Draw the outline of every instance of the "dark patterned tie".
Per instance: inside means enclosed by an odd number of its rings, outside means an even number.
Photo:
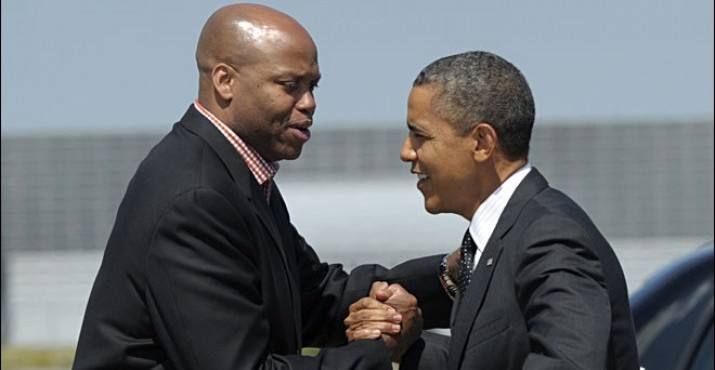
[[[459,261],[458,276],[458,281],[457,283],[460,294],[463,294],[470,282],[473,269],[473,265],[476,248],[476,246],[471,237],[468,229],[465,233],[460,250],[461,256]]]

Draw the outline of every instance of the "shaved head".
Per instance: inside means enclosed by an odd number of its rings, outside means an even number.
[[[209,17],[201,32],[196,49],[196,60],[199,73],[199,87],[198,102],[237,134],[264,158],[270,161],[297,158],[310,136],[309,130],[316,107],[313,91],[321,77],[317,57],[317,48],[309,33],[295,19],[284,13],[262,5],[252,4],[235,4],[220,8]]]
[[[313,43],[312,39],[307,31],[294,19],[286,14],[266,6],[255,4],[234,4],[220,8],[210,16],[203,28],[197,45],[196,56],[197,65],[200,74],[208,74],[217,63],[226,63],[238,67],[252,64],[260,61],[267,48],[279,47],[283,44],[299,41]]]

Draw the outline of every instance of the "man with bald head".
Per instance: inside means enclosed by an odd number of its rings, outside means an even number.
[[[199,76],[198,99],[140,164],[121,203],[85,313],[73,368],[84,369],[391,369],[391,360],[399,360],[423,327],[446,326],[450,301],[437,278],[441,256],[425,257],[388,269],[375,265],[357,267],[349,275],[338,265],[323,264],[289,221],[288,211],[273,178],[280,160],[297,159],[309,137],[316,105],[313,92],[320,78],[316,47],[309,33],[291,17],[268,7],[252,4],[238,4],[220,8],[208,19],[199,38],[196,54]],[[414,301],[395,312],[392,337],[347,343],[342,322],[351,303],[369,294],[373,281],[392,283],[390,292],[382,291],[383,297],[408,290],[421,300],[419,310]],[[299,353],[304,346],[321,346],[319,355],[307,358]],[[420,308],[423,314],[443,321],[421,321]]]

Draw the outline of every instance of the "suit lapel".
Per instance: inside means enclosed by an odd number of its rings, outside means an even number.
[[[291,243],[289,232],[284,229],[289,226],[282,221],[288,219],[279,206],[283,201],[275,183],[273,181],[270,202],[270,206],[265,198],[265,194],[258,184],[252,187],[255,201],[257,205],[259,218],[264,225],[269,231],[281,256],[283,267],[282,271],[285,273],[285,279],[289,286],[289,292],[282,292],[290,297],[292,305],[292,310],[295,330],[295,338],[299,348],[302,345],[301,322],[301,308],[299,291],[294,274],[294,264],[289,261],[296,261],[295,254],[290,252],[293,250],[285,247]]]
[[[293,243],[292,229],[286,207],[281,194],[275,182],[273,182],[271,194],[270,207],[280,228],[280,232],[283,237],[284,243],[288,248],[282,248],[283,258],[289,261],[297,261],[296,250]],[[294,326],[297,328],[296,336],[298,343],[302,343],[302,334],[300,330],[302,326],[300,287],[298,283],[300,278],[297,262],[293,263],[286,263],[285,270],[288,274],[287,278],[290,286],[290,293],[293,304],[294,321],[298,324]]]
[[[286,269],[288,269],[288,260],[285,251],[284,242],[277,224],[276,218],[269,206],[262,190],[258,184],[256,183],[251,186],[253,201],[253,203],[256,207],[256,213],[259,218],[268,231],[275,244],[276,244]],[[271,198],[275,201],[275,197]]]
[[[463,297],[459,298],[453,309],[451,321],[452,334],[450,346],[449,369],[458,369],[462,361],[467,341],[477,316],[482,307],[486,294],[504,247],[509,247],[503,245],[503,238],[515,223],[527,202],[548,185],[545,178],[533,167],[530,172],[519,185],[507,204],[483,252],[473,273],[471,283],[467,288]]]
[[[182,125],[203,138],[219,156],[240,190],[255,207],[256,213],[261,221],[268,230],[274,242],[279,248],[284,264],[287,263],[279,230],[261,189],[245,163],[236,150],[219,131],[215,128],[211,122],[200,113],[191,105],[181,121]]]
[[[484,250],[473,273],[472,280],[464,294],[456,304],[456,308],[453,312],[451,327],[452,331],[450,354],[459,354],[455,356],[449,355],[450,368],[458,369],[468,337],[477,315],[481,308],[495,269],[499,261],[502,249],[501,240],[495,240],[492,238]]]
[[[291,297],[294,314],[299,324],[300,312],[299,297],[297,297],[297,287],[292,275],[289,261],[286,254],[283,239],[275,217],[266,200],[264,193],[241,157],[220,131],[215,128],[211,122],[199,113],[192,104],[180,122],[185,128],[203,138],[218,155],[231,175],[240,191],[254,207],[255,213],[266,229],[280,255],[283,266],[283,270],[286,274],[286,278],[292,291]],[[273,185],[271,202],[283,202],[274,184]],[[297,343],[301,343],[301,335],[299,325],[295,325]]]
[[[288,258],[285,245],[291,241],[288,239],[284,239],[281,234],[279,225],[282,218],[272,211],[266,199],[263,191],[251,175],[252,183],[250,187],[252,192],[252,202],[256,209],[256,214],[263,225],[268,231],[268,233],[273,241],[273,247],[279,251],[282,266],[281,270],[289,287],[289,292],[281,292],[289,297],[291,301],[292,310],[285,312],[292,312],[293,320],[296,324],[292,326],[295,328],[295,342],[299,349],[302,342],[301,325],[300,327],[301,317],[300,312],[301,306],[295,279],[294,279],[291,266],[293,265]],[[272,204],[282,201],[277,193],[275,185],[272,185],[273,189],[271,197]]]

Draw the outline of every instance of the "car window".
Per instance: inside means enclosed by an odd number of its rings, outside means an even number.
[[[711,370],[715,367],[714,350],[714,331],[712,323],[710,328],[704,339],[700,344],[692,364],[689,368],[691,370]]]

